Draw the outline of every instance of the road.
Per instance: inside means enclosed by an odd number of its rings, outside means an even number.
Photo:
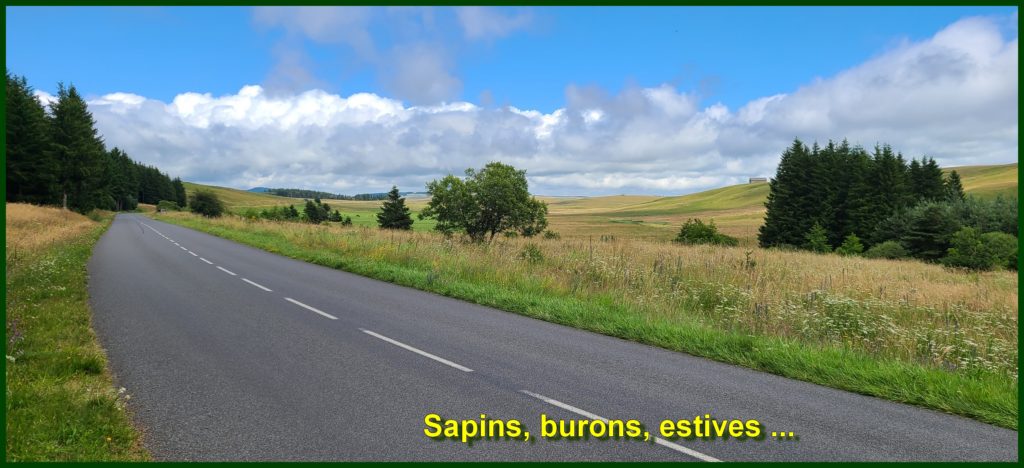
[[[129,410],[154,458],[161,460],[608,460],[719,461],[890,460],[1017,460],[1017,433],[976,421],[810,384],[557,325],[278,256],[206,234],[131,214],[120,214],[98,243],[88,267],[95,330],[107,352],[117,385],[127,388]],[[447,419],[520,419],[532,440],[482,440],[471,444],[425,437],[424,417],[433,412]],[[638,419],[651,434],[650,440],[549,440],[540,437],[540,414],[557,419]],[[768,436],[761,440],[665,440],[657,436],[659,421],[689,419],[707,414],[722,419],[757,419]],[[771,438],[770,432],[794,432],[794,438]]]

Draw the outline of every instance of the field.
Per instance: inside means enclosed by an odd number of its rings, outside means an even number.
[[[738,247],[680,246],[665,242],[619,237],[564,237],[560,239],[500,239],[490,244],[468,244],[432,233],[383,232],[377,229],[253,221],[232,217],[211,220],[184,213],[166,213],[156,217],[284,255],[592,331],[758,369],[785,376],[972,417],[1011,428],[1017,428],[1017,275],[1010,272],[965,273],[913,261],[888,261]],[[564,201],[584,213],[592,199]],[[655,200],[647,200],[651,213],[666,209]]]
[[[680,225],[688,218],[713,219],[721,232],[739,238],[742,246],[756,246],[756,237],[764,215],[764,205],[768,192],[768,183],[756,183],[730,186],[687,195],[666,197],[639,195],[627,195],[596,197],[539,197],[549,204],[549,228],[566,238],[615,237],[656,240],[670,240],[676,235]],[[957,170],[967,193],[977,196],[1017,195],[1017,163],[993,166],[970,166],[951,168]],[[186,189],[190,192],[199,187],[206,187],[218,194],[232,211],[292,204],[301,209],[303,200],[237,190],[186,183]],[[380,205],[380,201],[355,201],[327,200],[331,206],[352,217],[356,226],[375,226],[375,215]],[[427,198],[407,198],[408,204],[415,214],[426,205]],[[417,220],[413,227],[417,231],[431,230],[435,223],[430,220]]]
[[[148,457],[124,410],[125,395],[114,389],[104,353],[91,330],[85,267],[94,244],[109,223],[111,214],[96,213],[96,220],[60,209],[8,203],[6,207],[6,415],[6,461],[144,460]]]
[[[1016,196],[1018,189],[1017,163],[1003,165],[985,166],[967,166],[950,168],[946,170],[956,170],[961,177],[966,192],[977,196],[992,197],[999,195],[1010,196]]]

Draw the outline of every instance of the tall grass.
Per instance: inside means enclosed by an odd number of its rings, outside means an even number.
[[[431,233],[391,232],[365,228],[341,228],[227,218],[207,221],[182,213],[159,217],[279,253],[595,331],[847,389],[963,414],[1016,428],[1017,410],[1017,276],[1010,272],[968,273],[912,261],[874,260],[807,253],[709,246],[686,246],[618,238],[554,240],[503,238],[489,244],[472,244]]]
[[[126,395],[113,387],[104,354],[91,330],[85,267],[94,244],[109,223],[109,214],[100,214],[102,222],[60,209],[8,203],[6,207],[6,368],[6,461],[139,460],[148,458],[124,410]]]

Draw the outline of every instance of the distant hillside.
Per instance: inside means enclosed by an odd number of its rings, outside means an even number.
[[[387,197],[387,192],[363,193],[353,195],[339,194],[314,190],[291,188],[277,188],[258,187],[247,190],[249,192],[267,193],[269,194],[283,197],[309,199],[336,200],[366,201],[369,200],[382,200]],[[401,197],[410,195],[415,196],[425,195],[425,192],[400,192]]]
[[[301,203],[302,199],[287,198],[268,194],[215,186],[197,184],[188,182],[183,182],[187,193],[189,195],[198,189],[208,190],[216,194],[229,209],[254,207],[268,207],[280,205],[285,205]]]
[[[946,168],[944,171],[956,170],[961,177],[966,192],[979,197],[994,197],[1001,194],[1005,196],[1009,195],[1016,196],[1018,192],[1018,163],[1013,163],[1002,165],[978,166],[966,166]]]
[[[552,229],[566,236],[615,236],[669,239],[674,236],[680,224],[688,218],[713,219],[723,231],[752,244],[758,228],[763,222],[764,205],[769,189],[768,183],[734,185],[681,196],[626,195],[597,197],[540,197],[549,204],[549,219]],[[958,171],[968,194],[984,197],[993,197],[999,195],[1017,195],[1017,163],[1003,165],[981,166],[967,166],[945,169]],[[215,192],[231,210],[279,205],[302,204],[302,198],[292,198],[257,192],[202,185],[185,182],[186,192],[191,193],[197,188],[204,188]],[[373,215],[379,208],[379,200],[353,201],[332,200],[331,205],[354,217],[357,225],[373,225]],[[416,212],[428,202],[424,193],[406,193],[410,207]],[[416,229],[420,230],[432,226],[431,222],[417,220]]]

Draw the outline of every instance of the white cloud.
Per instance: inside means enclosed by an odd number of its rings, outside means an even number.
[[[475,6],[471,7],[461,7],[456,10],[456,15],[467,39],[490,39],[504,37],[515,31],[529,26],[533,19],[532,13],[528,10],[520,11],[507,15],[495,7],[484,7]]]
[[[185,92],[167,103],[121,92],[90,100],[90,107],[108,145],[121,147],[134,157],[189,180],[245,188],[250,186],[301,187],[347,192],[382,191],[397,183],[403,190],[419,190],[431,179],[498,159],[527,170],[534,192],[548,194],[652,193],[687,193],[773,173],[780,152],[797,136],[807,141],[845,138],[868,147],[886,141],[910,158],[928,154],[944,165],[995,163],[1017,161],[1017,39],[1005,40],[992,20],[972,18],[957,22],[925,41],[903,44],[832,77],[817,80],[788,93],[756,99],[733,111],[720,103],[702,108],[695,94],[666,85],[650,88],[629,87],[614,95],[593,87],[568,86],[565,107],[550,113],[512,107],[490,109],[463,102],[411,106],[394,99],[371,94],[339,95],[317,90],[290,94],[269,94],[260,86],[248,86],[227,97]],[[411,68],[427,73],[432,69],[428,60]],[[427,93],[446,94],[445,86]],[[40,92],[43,102],[53,97]]]

